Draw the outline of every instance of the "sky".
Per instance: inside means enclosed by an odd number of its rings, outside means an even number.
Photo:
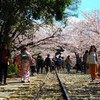
[[[81,0],[81,6],[80,4],[78,11],[79,9],[79,17],[77,18],[83,19],[81,12],[81,11],[90,12],[96,9],[99,9],[100,11],[100,0]]]
[[[94,10],[99,9],[100,11],[100,0],[81,0],[81,3],[78,10],[79,14],[78,12],[78,19],[76,20],[80,19],[84,19],[81,13],[81,11],[86,12],[90,12]],[[38,22],[41,22],[39,19]],[[67,10],[68,10],[68,9],[67,8]],[[74,20],[75,20],[75,19],[74,18]]]

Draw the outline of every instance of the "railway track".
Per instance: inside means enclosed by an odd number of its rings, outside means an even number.
[[[40,85],[40,83],[44,80],[45,76],[45,74],[41,75],[40,74],[33,77],[31,77],[31,82],[29,83],[22,83],[21,84],[20,79],[16,78],[12,79],[13,80],[9,79],[8,84],[9,85],[4,86],[0,86],[0,100],[32,100],[33,94],[35,94],[36,91]]]
[[[0,97],[0,100],[66,100],[63,94],[62,89],[59,84],[59,82],[56,75],[58,74],[54,72],[53,73],[43,74],[39,74],[32,79],[31,78],[31,82],[29,83],[20,83],[19,80],[15,79],[16,80],[12,82],[12,81],[10,82],[9,80],[9,84],[5,86],[1,86],[0,88],[0,92],[2,93]],[[6,94],[8,95],[3,95]]]
[[[64,86],[64,85],[61,81],[58,75],[58,73],[56,69],[54,73],[49,73],[47,77],[44,82],[40,85],[40,87],[37,91],[37,92],[33,98],[32,100],[70,100],[70,98],[66,89]]]
[[[100,79],[97,79],[93,82],[91,82],[90,75],[86,74],[88,75],[79,73],[77,75],[76,73],[74,74],[75,73],[70,74],[66,74],[62,73],[64,74],[59,74],[60,78],[64,84],[64,85],[68,91],[68,93],[70,97],[71,100],[100,100]]]
[[[55,70],[56,74],[57,77],[62,91],[63,92],[63,96],[65,100],[71,100],[69,95],[67,89],[59,77],[57,70]]]
[[[16,80],[13,82],[11,83],[9,80],[9,84],[6,86],[0,86],[0,100],[100,100],[100,79],[95,80],[94,82],[90,82],[90,75],[85,75],[80,73],[76,74],[77,73],[67,74],[64,72],[57,73],[57,71],[54,71],[54,72],[46,74],[39,74],[31,78],[33,78],[30,83],[21,83]],[[15,85],[15,82],[19,82],[17,83]]]

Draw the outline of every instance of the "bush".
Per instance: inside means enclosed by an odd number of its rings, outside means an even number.
[[[8,69],[8,75],[10,75],[18,73],[18,68],[16,64],[9,64]]]

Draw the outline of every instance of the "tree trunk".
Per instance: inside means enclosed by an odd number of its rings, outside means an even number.
[[[11,26],[9,22],[9,21],[5,23],[4,23],[1,28],[0,35],[0,44],[3,42],[8,42],[6,43],[10,44],[11,38],[10,39],[9,35],[11,28]]]

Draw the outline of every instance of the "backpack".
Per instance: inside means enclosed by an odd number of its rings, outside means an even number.
[[[62,65],[62,61],[59,57],[57,60],[57,65],[61,66]]]

